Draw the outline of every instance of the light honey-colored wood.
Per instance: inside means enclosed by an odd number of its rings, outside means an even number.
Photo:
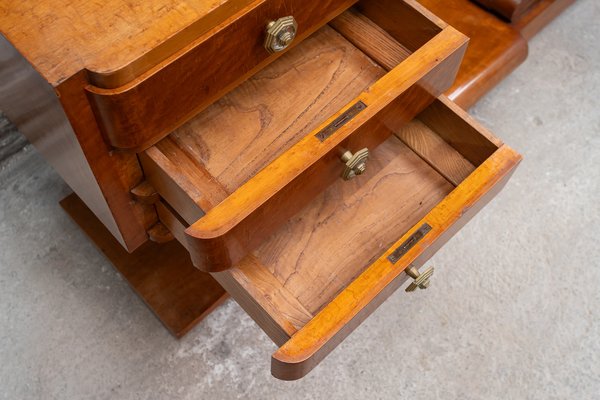
[[[475,167],[465,158],[433,131],[422,122],[418,120],[413,120],[394,134],[400,139],[439,173],[443,176],[451,183],[456,186],[474,171]]]
[[[199,37],[191,44],[162,62],[158,63],[135,79],[118,88],[108,89],[91,86],[86,88],[106,137],[114,147],[141,151],[152,145],[241,83],[279,57],[350,6],[355,0],[322,0],[318,2],[308,2],[301,0],[263,0],[255,1],[219,26]],[[266,26],[272,19],[292,14],[297,22],[298,30],[295,38],[284,52],[270,53],[263,46]]]
[[[206,171],[231,193],[332,115],[384,75],[385,71],[328,26],[324,27],[298,47],[255,75],[186,124],[169,135],[168,139],[175,143],[190,159],[202,164]]]
[[[481,126],[445,98],[440,98],[420,114],[428,121],[417,120],[408,125],[407,132],[400,129],[373,152],[367,174],[348,182],[338,181],[317,197],[306,207],[280,227],[277,232],[232,269],[213,274],[216,278],[277,344],[289,339],[273,356],[272,373],[280,379],[298,379],[310,371],[407,278],[402,272],[408,265],[420,266],[431,256],[503,187],[522,157],[482,128],[479,139],[474,138]],[[393,266],[386,257],[424,223],[428,223],[433,229]],[[178,238],[186,225],[169,227],[179,230]],[[467,160],[465,153],[471,160],[480,161],[473,164]],[[436,117],[445,124],[433,123]],[[465,137],[460,141],[461,126]]]
[[[502,188],[521,158],[515,151],[504,145],[485,162],[458,187],[395,243],[391,246],[360,275],[329,303],[307,324],[272,356],[272,372],[275,377],[286,380],[299,379],[312,370],[326,355],[373,311],[404,279],[402,272],[413,263],[420,265],[428,258]],[[386,258],[416,230],[424,223],[428,223],[433,229],[395,264],[393,264]]]
[[[2,0],[0,4],[0,29],[8,38],[28,59],[51,85],[55,86],[82,70],[88,70],[91,74],[98,75],[97,80],[102,81],[102,75],[123,74],[123,77],[103,78],[113,84],[135,76],[149,66],[184,46],[196,37],[222,22],[236,11],[256,1],[248,0],[124,0],[84,1],[60,0],[35,2]]]
[[[299,207],[336,179],[342,166],[337,159],[338,146],[360,147],[374,147],[391,133],[390,128],[407,122],[431,101],[431,95],[423,90],[443,91],[453,73],[448,73],[447,68],[455,69],[467,39],[451,28],[446,28],[432,39],[427,46],[416,52],[403,63],[382,78],[349,104],[363,101],[368,107],[322,143],[313,134],[307,135],[284,154],[263,169],[188,229],[193,258],[199,267],[208,270],[221,270],[240,260],[254,246],[260,242],[262,235],[267,235],[283,221],[293,214],[293,207]],[[215,267],[197,262],[211,252],[220,255],[210,261]],[[333,120],[340,112],[321,124],[315,133]],[[262,230],[257,232],[258,219]],[[269,214],[268,222],[263,216]],[[321,183],[321,188],[315,187]]]
[[[312,313],[316,313],[357,276],[385,249],[447,195],[454,187],[398,139],[391,137],[371,153],[368,173],[351,181],[338,181],[317,197],[307,207],[292,218],[268,240],[252,254]]]

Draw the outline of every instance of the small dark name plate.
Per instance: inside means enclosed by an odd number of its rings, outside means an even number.
[[[387,258],[393,265],[426,235],[432,228],[429,224],[425,223],[404,242],[390,254]]]
[[[322,142],[332,135],[336,131],[343,126],[352,119],[359,113],[367,107],[367,105],[361,101],[358,101],[346,111],[323,129],[316,134],[315,136]]]

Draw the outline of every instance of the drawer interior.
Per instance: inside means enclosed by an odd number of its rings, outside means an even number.
[[[176,190],[166,190],[161,193],[189,224],[202,217],[207,208],[219,203],[272,162],[321,125],[360,94],[368,91],[371,86],[439,33],[444,25],[432,17],[425,17],[422,10],[412,2],[396,2],[391,9],[391,17],[381,14],[379,0],[346,11],[274,62],[263,69],[141,155],[144,168],[150,174],[157,167],[167,174]],[[411,22],[397,24],[398,20]],[[376,24],[366,14],[376,19]]]
[[[175,146],[192,161],[200,164],[224,189],[227,193],[231,193],[298,141],[305,136],[385,74],[383,69],[329,26],[325,26],[292,50],[245,82],[163,140],[169,142],[169,147]],[[167,147],[160,143],[156,146],[161,149]]]
[[[420,266],[500,190],[520,160],[520,156],[486,130],[462,110],[444,97],[440,97],[409,123],[402,126],[373,151],[365,174],[350,181],[337,180],[291,218],[233,268],[211,274],[281,348],[273,356],[272,373],[282,379],[296,379],[306,374],[403,281],[398,279],[408,265]],[[164,204],[159,206],[160,219],[181,239],[187,224]],[[425,222],[431,226],[426,238],[393,261],[387,257],[405,244]]]
[[[368,172],[350,181],[338,180],[286,223],[241,263],[231,270],[214,274],[217,279],[234,297],[251,295],[260,305],[259,313],[269,310],[271,318],[279,325],[273,330],[267,326],[267,331],[276,342],[284,341],[300,329],[383,253],[446,197],[499,148],[500,142],[482,129],[477,129],[454,114],[449,113],[446,105],[438,100],[412,121],[398,130],[373,152],[368,164]]]

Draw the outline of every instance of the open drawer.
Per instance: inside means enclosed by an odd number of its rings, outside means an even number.
[[[224,270],[238,263],[325,189],[338,180],[347,167],[340,159],[346,152],[355,153],[366,147],[371,151],[426,107],[452,84],[467,43],[466,37],[437,19],[411,0],[392,2],[380,0],[369,0],[344,13],[180,128],[140,155],[146,179],[189,226],[184,242],[197,268],[210,272]]]
[[[414,120],[399,129],[373,152],[369,172],[349,182],[339,180],[318,196],[232,269],[212,274],[280,347],[272,356],[272,372],[275,377],[288,380],[301,378],[316,365],[381,303],[408,278],[403,271],[410,266],[419,268],[455,233],[503,187],[521,159],[520,155],[494,137],[462,110],[444,97],[440,97]],[[186,226],[167,204],[158,203],[159,215],[179,240],[185,241],[184,232]]]

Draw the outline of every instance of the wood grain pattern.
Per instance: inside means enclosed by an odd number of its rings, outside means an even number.
[[[253,256],[248,256],[232,270],[225,272],[211,274],[229,293],[235,293],[235,299],[246,312],[254,318],[257,323],[277,345],[282,345],[314,316],[303,305],[271,272]]]
[[[527,55],[527,44],[518,31],[506,23],[469,0],[419,0],[419,2],[452,26],[453,26],[471,39],[454,84],[446,93],[449,98],[463,108],[468,108],[498,83],[524,61]]]
[[[0,4],[0,25],[3,33],[29,60],[51,85],[56,86],[66,79],[86,69],[93,74],[104,75],[115,75],[124,74],[124,78],[116,77],[112,79],[121,80],[138,75],[146,66],[185,46],[202,32],[210,29],[253,1],[246,0],[146,0],[142,2],[130,0],[82,1],[60,0],[37,2],[2,0]],[[127,70],[128,65],[149,56],[150,60]]]
[[[401,41],[396,40],[382,28],[374,22],[362,14],[356,9],[350,9],[334,19],[328,24],[331,26],[357,48],[379,64],[385,69],[389,71],[398,65],[411,55],[412,51],[403,46]]]
[[[276,344],[281,345],[287,341],[296,331],[313,317],[295,297],[261,264],[252,256],[248,256],[234,268],[222,273],[213,273],[212,276],[230,293],[234,293],[236,301],[244,310],[256,320],[258,324]],[[158,202],[157,208],[160,219],[180,243],[187,244],[184,232],[188,225],[169,205],[163,202]]]
[[[186,48],[124,86],[113,89],[103,89],[90,86],[86,88],[105,136],[114,147],[141,151],[155,143],[249,77],[279,57],[282,53],[269,54],[263,47],[265,26],[270,20],[287,15],[293,15],[298,23],[298,32],[291,48],[351,5],[355,0],[329,0],[317,2],[307,2],[300,0],[270,0],[255,2],[238,16],[233,16],[219,28],[208,32]]]
[[[339,159],[340,148],[374,147],[391,134],[391,129],[410,120],[450,84],[467,40],[450,27],[445,28],[390,73],[384,76],[329,119],[324,119],[384,72],[330,28],[325,28],[290,52],[219,102],[141,156],[147,178],[191,226],[188,230],[190,241],[188,245],[196,265],[206,271],[217,271],[231,267],[257,246],[286,220],[339,177],[343,166]],[[313,135],[345,109],[360,100],[369,105],[359,116],[321,144]],[[198,213],[208,209],[205,196],[220,191],[213,188],[216,184],[232,194],[225,198],[219,195],[219,205],[199,220]],[[281,104],[281,93],[298,93],[292,100]],[[406,49],[398,45],[398,54],[404,54]],[[230,134],[223,140],[223,128]]]
[[[131,191],[132,197],[137,201],[146,204],[154,204],[160,200],[160,196],[154,187],[147,181],[143,181],[138,185],[134,187]]]
[[[486,204],[491,200],[507,181],[521,157],[507,146],[502,146],[496,153],[480,166],[458,187],[395,243],[390,247],[356,279],[351,283],[283,346],[273,354],[271,371],[274,376],[280,379],[289,380],[299,379],[309,372],[371,313],[405,280],[404,269],[411,264],[421,265]],[[428,223],[433,229],[394,265],[386,258],[423,223]]]
[[[160,245],[149,241],[132,253],[128,253],[77,196],[73,194],[61,201],[61,205],[111,262],[115,268],[171,333],[177,337],[181,337],[197,324],[228,297],[224,289],[208,274],[202,273],[192,266],[187,252],[176,240]]]
[[[202,164],[209,174],[224,186],[231,193],[336,112],[384,75],[385,71],[329,27],[324,27],[305,41],[298,47],[252,77],[180,128],[171,133],[168,137],[192,159]]]
[[[361,101],[369,106],[322,143],[311,134],[301,140],[280,157],[267,166],[188,229],[192,258],[197,266],[207,271],[216,271],[228,268],[241,259],[284,221],[326,187],[337,179],[342,169],[338,154],[341,148],[355,149],[376,146],[390,134],[392,129],[410,120],[433,100],[432,94],[439,93],[449,86],[453,72],[459,63],[466,39],[451,28],[446,28],[399,66],[379,80],[350,104]],[[321,129],[337,117],[339,113],[322,124]]]
[[[408,142],[420,152],[421,156],[393,136],[374,151],[367,174],[348,182],[338,181],[317,197],[235,267],[214,275],[271,338],[278,344],[288,340],[272,357],[272,374],[281,379],[298,379],[310,371],[407,278],[402,272],[409,264],[420,266],[430,257],[502,188],[522,157],[485,130],[481,130],[481,139],[474,139],[479,125],[462,110],[442,97],[421,113],[436,130],[422,122],[417,122]],[[394,265],[385,258],[425,221],[434,229]],[[485,159],[469,174],[461,168],[469,168],[460,151],[465,150],[473,160]],[[461,176],[453,180],[462,182],[455,188],[444,176],[455,174],[457,162],[464,164],[458,170]],[[169,227],[181,238],[185,225],[180,222]],[[443,138],[450,138],[454,143],[445,145],[441,152],[435,152]],[[461,126],[465,135],[464,141],[459,139]],[[473,156],[477,150],[483,152],[480,157]],[[441,120],[439,124],[434,123],[436,116]]]
[[[315,314],[377,258],[381,252],[396,240],[448,194],[454,188],[450,184],[397,138],[391,137],[372,152],[369,162],[368,173],[351,181],[338,181],[316,198],[304,209],[292,218],[275,234],[253,253],[271,272],[311,313]]]
[[[123,238],[123,246],[131,252],[148,240],[146,230],[157,221],[153,206],[138,202],[132,201],[131,190],[143,181],[143,174],[136,155],[128,152],[115,152],[104,140],[96,123],[90,104],[81,88],[86,84],[84,74],[80,74],[62,83],[56,90],[61,103],[73,129],[74,136],[68,138],[72,141],[76,141],[76,146],[79,146],[102,194],[102,200],[106,202],[115,221],[119,231]],[[64,157],[61,146],[56,146],[51,149],[59,159]]]
[[[456,186],[470,175],[474,171],[475,167],[465,158],[432,130],[422,122],[418,120],[413,120],[394,134],[432,167],[452,184]]]
[[[53,89],[14,47],[4,37],[0,35],[0,108],[18,129],[45,159],[63,178],[70,187],[83,199],[119,242],[126,246],[126,242],[116,222],[100,186],[95,179],[95,174],[90,167],[88,159],[81,147],[59,99]]]

